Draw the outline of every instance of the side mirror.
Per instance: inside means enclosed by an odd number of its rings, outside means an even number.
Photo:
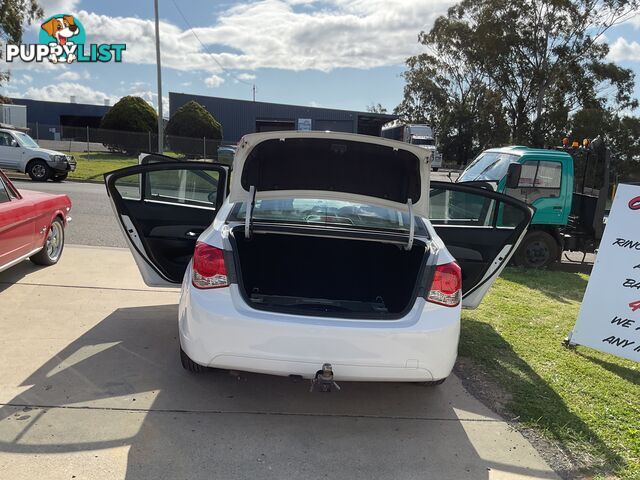
[[[507,175],[506,184],[506,188],[513,189],[518,188],[520,180],[522,167],[521,163],[511,163],[508,168]]]
[[[11,142],[11,146],[14,147],[19,147],[19,145],[17,141],[18,140],[12,139]]]

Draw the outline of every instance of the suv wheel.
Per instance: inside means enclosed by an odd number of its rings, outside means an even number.
[[[49,166],[42,160],[35,160],[29,164],[26,172],[30,177],[33,181],[37,181],[41,182],[46,181],[50,178],[52,172]]]

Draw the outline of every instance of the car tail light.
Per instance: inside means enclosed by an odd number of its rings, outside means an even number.
[[[196,288],[205,289],[225,287],[229,286],[225,263],[224,261],[223,250],[201,242],[197,242],[194,253],[193,260],[193,266],[192,283]]]
[[[461,271],[459,266],[455,261],[447,264],[437,266],[432,283],[431,288],[426,297],[429,302],[451,307],[456,306],[461,302],[461,290],[462,286]]]

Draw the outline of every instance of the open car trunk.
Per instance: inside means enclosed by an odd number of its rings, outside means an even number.
[[[409,252],[401,245],[363,240],[253,232],[250,239],[246,239],[242,228],[236,228],[232,233],[239,287],[248,304],[254,308],[303,315],[329,315],[333,317],[388,319],[400,318],[412,307],[417,296],[424,293],[428,270],[425,265],[428,251],[422,242],[416,241]]]

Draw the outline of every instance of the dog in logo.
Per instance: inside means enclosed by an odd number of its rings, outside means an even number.
[[[52,43],[49,45],[59,45],[63,47],[66,45],[73,45],[73,42],[68,41],[70,38],[80,33],[80,30],[76,24],[73,16],[69,15],[65,15],[61,17],[52,18],[40,26],[49,35],[55,39],[57,43]],[[71,63],[76,60],[76,54],[68,54],[66,60],[67,63]],[[52,53],[49,57],[49,60],[53,63],[58,63],[58,56]]]

